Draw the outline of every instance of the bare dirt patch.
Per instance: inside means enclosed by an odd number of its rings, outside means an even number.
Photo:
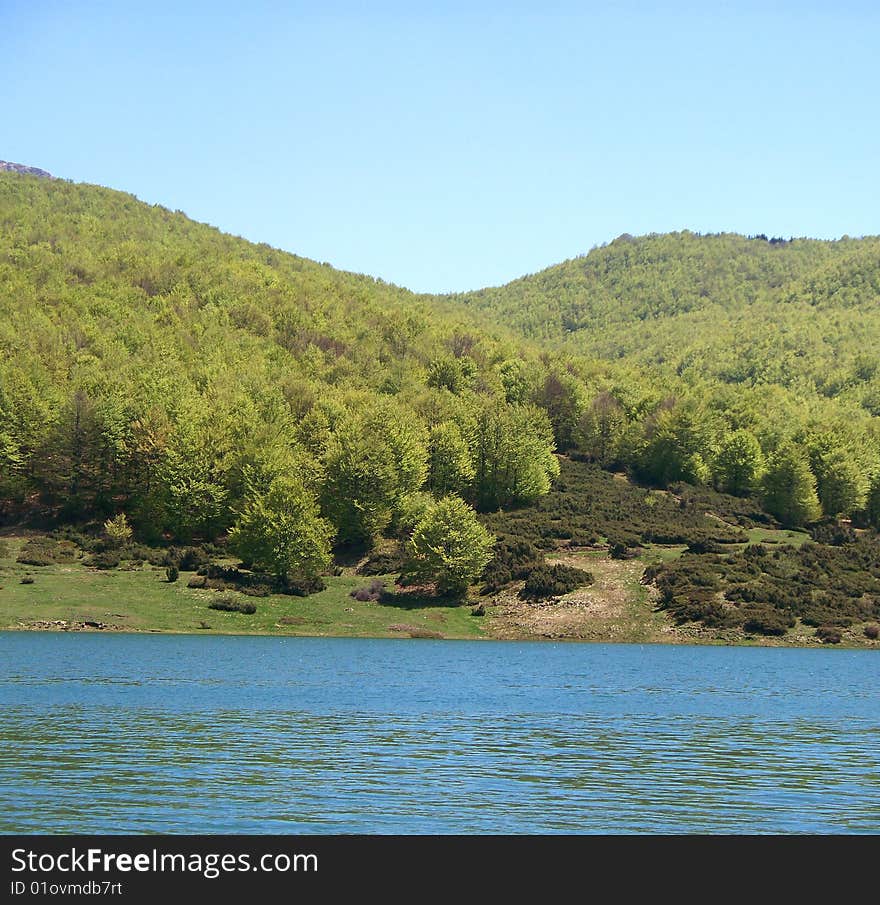
[[[553,600],[534,602],[520,600],[514,592],[506,592],[494,598],[488,620],[490,635],[501,639],[532,638],[623,641],[630,640],[648,640],[648,637],[635,639],[632,635],[643,635],[648,628],[660,631],[664,618],[653,612],[653,589],[644,588],[639,582],[644,570],[644,563],[636,560],[614,560],[608,557],[582,552],[562,552],[547,559],[590,571],[594,577],[594,584]]]

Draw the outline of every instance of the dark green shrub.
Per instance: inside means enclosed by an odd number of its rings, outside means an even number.
[[[252,615],[256,613],[257,609],[256,605],[252,603],[243,601],[239,601],[233,598],[224,597],[209,603],[208,608],[215,610],[226,612],[235,612],[248,615]]]
[[[540,599],[564,595],[578,588],[592,583],[593,577],[591,573],[569,566],[559,564],[551,566],[543,565],[529,573],[520,595],[524,599]]]
[[[327,586],[325,582],[319,577],[313,578],[297,578],[287,579],[282,585],[284,593],[304,597],[325,590]]]
[[[840,643],[842,639],[842,635],[841,631],[838,627],[829,625],[824,625],[816,628],[816,637],[820,639],[825,644],[836,644]]]
[[[780,636],[785,634],[787,630],[795,624],[795,620],[793,616],[778,609],[769,606],[749,605],[742,608],[743,627],[746,632],[771,636]]]
[[[397,549],[371,553],[365,561],[357,570],[358,574],[366,576],[395,573],[399,572],[404,568],[406,560],[402,549]]]
[[[165,571],[167,580],[169,583],[173,583],[177,581],[179,577],[179,571],[178,567],[174,565],[169,565]]]
[[[816,543],[835,546],[854,543],[856,539],[856,533],[850,525],[845,525],[834,519],[825,519],[810,525],[808,529],[811,539]]]
[[[864,627],[863,632],[866,637],[871,640],[877,640],[880,635],[880,626],[875,623],[871,623]]]
[[[161,560],[161,565],[170,566],[175,566],[181,571],[198,571],[210,564],[210,557],[203,547],[190,546],[181,548],[171,547],[166,551]]]
[[[498,539],[493,549],[493,557],[484,569],[481,579],[483,583],[482,593],[491,593],[500,589],[514,581],[525,578],[530,571],[544,564],[544,555],[539,549],[529,542],[509,537],[503,537]]]
[[[20,584],[27,585],[34,584],[34,578],[30,576],[26,576],[21,579]]]
[[[698,554],[718,554],[726,552],[725,548],[721,545],[711,540],[705,538],[701,538],[691,542],[687,548],[687,553]]]
[[[369,585],[358,588],[351,591],[349,596],[361,602],[375,602],[380,599],[385,589],[385,583],[375,578]]]
[[[63,563],[69,563],[75,561],[77,557],[77,551],[75,545],[69,540],[59,540],[52,537],[36,537],[28,540],[21,549],[16,561],[22,564],[36,566],[46,566]]]
[[[117,568],[121,561],[119,554],[113,551],[107,551],[102,553],[96,553],[90,556],[84,563],[89,567],[101,570],[109,570]]]

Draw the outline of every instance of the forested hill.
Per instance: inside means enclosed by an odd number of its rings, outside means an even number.
[[[625,235],[584,255],[503,286],[455,296],[458,301],[512,324],[525,335],[543,339],[567,339],[571,349],[606,358],[656,366],[679,375],[691,373],[730,384],[778,384],[795,387],[809,386],[830,397],[843,393],[867,399],[871,410],[880,406],[880,383],[863,378],[876,370],[875,350],[880,342],[880,237],[828,241],[741,236],[734,234],[699,235],[683,232],[639,237]]]
[[[476,327],[471,316],[396,287],[233,237],[184,216],[109,189],[0,171],[0,516],[9,521],[35,513],[78,522],[123,513],[142,537],[218,537],[278,478],[299,480],[298,498],[312,515],[320,499],[322,536],[370,544],[422,492],[459,493],[486,506],[547,489],[556,466],[548,416],[531,403],[529,386],[543,367],[525,342],[505,339],[505,330]],[[481,419],[486,431],[497,428],[496,444],[521,435],[520,452],[532,459],[508,477],[483,457],[483,480],[476,484],[472,464],[482,441],[470,430]],[[505,455],[505,467],[515,467],[517,449]]]
[[[487,542],[473,514],[532,504],[550,491],[560,467],[554,452],[585,459],[659,488],[683,481],[750,498],[787,526],[843,515],[869,525],[880,520],[878,240],[776,242],[732,236],[671,235],[619,240],[586,256],[498,289],[456,297],[429,297],[234,237],[118,191],[0,171],[0,519],[97,524],[119,517],[143,539],[170,542],[236,538],[241,557],[285,573],[312,573],[327,568],[329,548],[424,541],[424,550],[448,546],[449,558],[478,574]]]

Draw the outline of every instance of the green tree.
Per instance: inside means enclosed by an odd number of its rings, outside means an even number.
[[[868,492],[866,503],[866,516],[868,524],[877,529],[880,529],[880,475],[875,475],[874,480]]]
[[[479,509],[486,511],[501,507],[529,502],[549,492],[552,480],[559,472],[559,465],[554,453],[555,444],[552,430],[546,412],[533,406],[506,406],[488,405],[479,412],[472,427],[471,440],[475,475],[474,484],[474,496]]]
[[[568,373],[554,371],[547,376],[535,399],[536,403],[547,412],[553,429],[557,447],[562,452],[574,447],[580,419],[585,408],[584,390],[582,384]]]
[[[121,513],[113,519],[107,519],[104,523],[104,534],[112,546],[117,547],[122,546],[128,542],[132,536],[132,530],[124,513]]]
[[[421,489],[427,473],[427,453],[421,438],[421,430],[412,417],[407,417],[394,406],[379,404],[373,409],[350,415],[339,427],[329,444],[325,463],[326,473],[322,497],[323,509],[336,527],[339,541],[346,543],[371,543],[390,524],[406,497]]]
[[[576,445],[580,451],[603,467],[608,467],[620,462],[624,434],[627,423],[625,411],[616,398],[610,392],[600,392],[581,415],[575,433]]]
[[[269,572],[282,579],[289,575],[308,578],[316,576],[330,566],[330,545],[333,535],[332,526],[321,517],[315,495],[306,490],[298,480],[291,478],[276,478],[266,490],[250,497],[229,534],[229,548],[255,569]]]
[[[866,502],[869,489],[869,480],[852,452],[833,443],[833,438],[817,438],[811,450],[810,461],[811,468],[816,477],[817,493],[824,513],[829,516],[848,515],[863,508]]]
[[[464,495],[474,477],[474,471],[467,444],[455,422],[450,421],[436,425],[430,430],[428,440],[428,487],[438,498],[450,494]]]
[[[805,454],[797,447],[790,443],[781,447],[769,457],[762,483],[764,507],[785,525],[799,527],[819,517],[822,511],[816,491],[816,481]]]
[[[418,578],[435,582],[438,593],[456,597],[464,596],[471,582],[479,576],[491,558],[495,539],[479,522],[474,511],[460,498],[447,496],[429,508],[416,525],[407,547],[411,560],[408,571]]]
[[[676,481],[684,481],[695,484],[704,483],[709,477],[708,463],[714,431],[713,421],[708,412],[692,400],[679,403],[669,400],[655,411],[646,421],[644,441],[639,456],[639,471],[652,482],[664,486]]]
[[[716,482],[720,488],[731,494],[738,495],[746,495],[757,489],[764,465],[764,458],[759,442],[749,430],[741,429],[723,437],[714,462],[714,473]]]

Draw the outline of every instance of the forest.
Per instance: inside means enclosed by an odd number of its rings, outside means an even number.
[[[263,583],[277,590],[307,595],[354,555],[385,563],[372,570],[454,601],[510,586],[551,598],[590,581],[588,574],[546,563],[545,554],[566,546],[600,546],[618,558],[640,556],[652,545],[683,546],[682,556],[646,570],[671,619],[779,634],[799,620],[831,636],[834,625],[871,624],[880,616],[880,580],[872,557],[880,515],[880,238],[814,240],[683,233],[620,238],[573,260],[501,287],[450,296],[427,296],[229,235],[119,191],[0,172],[0,524],[53,531],[46,555],[53,562],[67,543],[105,565],[136,555],[175,570],[187,549],[238,560],[238,567],[198,562],[206,582]],[[805,546],[769,552],[748,533],[758,527],[809,531]]]

